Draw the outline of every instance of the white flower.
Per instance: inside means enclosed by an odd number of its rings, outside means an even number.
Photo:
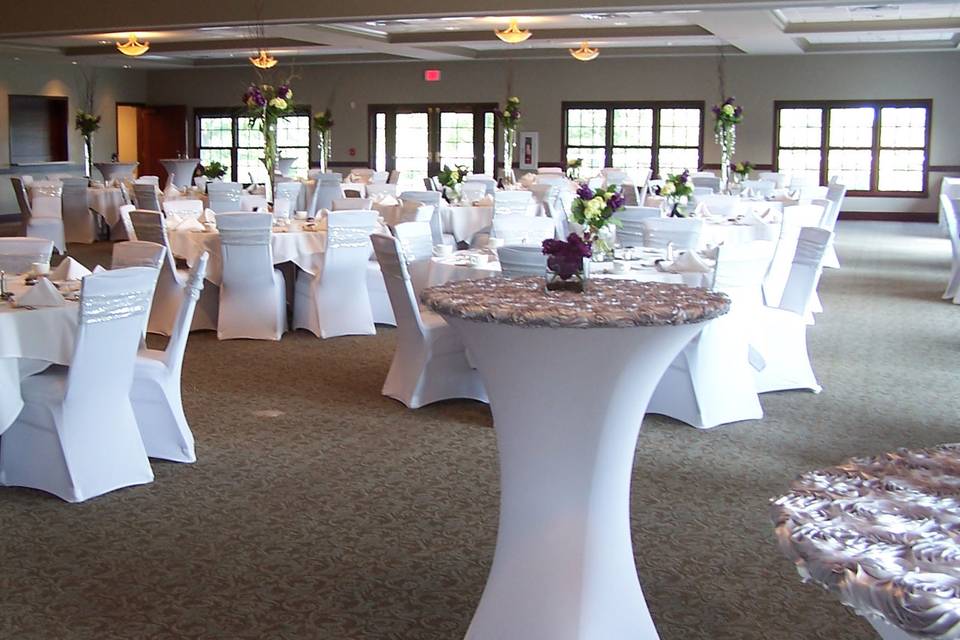
[[[667,196],[672,195],[675,191],[675,185],[671,182],[666,182],[661,188],[661,194]]]
[[[269,104],[270,106],[280,110],[285,110],[287,107],[287,101],[281,98],[277,97],[270,100]]]

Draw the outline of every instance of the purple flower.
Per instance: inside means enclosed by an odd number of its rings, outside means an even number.
[[[281,85],[277,90],[277,97],[284,99],[287,99],[290,90],[287,85]]]
[[[690,177],[689,174],[689,170],[684,170],[684,172],[679,176],[679,180],[681,184],[685,184],[689,181]]]
[[[719,116],[721,112],[721,110],[719,106],[713,106],[712,109],[712,113],[713,111],[714,115]]]
[[[735,117],[738,117],[742,115],[743,110],[741,106],[737,106],[734,113]]]
[[[583,259],[592,257],[592,249],[586,241],[576,234],[570,234],[566,241],[551,239],[544,240],[542,244],[542,253],[548,256],[547,264],[548,268],[558,274],[561,279],[567,280],[583,268]]]
[[[731,96],[726,99],[723,104],[734,104],[735,100],[735,98]]]
[[[614,193],[608,202],[609,207],[612,211],[616,211],[623,207],[625,202],[625,199],[621,192],[617,191],[619,192]]]
[[[593,199],[595,195],[592,189],[590,189],[589,185],[585,183],[582,183],[577,192],[578,197],[585,201]]]

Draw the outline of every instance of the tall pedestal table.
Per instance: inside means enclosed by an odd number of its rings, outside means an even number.
[[[541,277],[512,279],[493,278],[449,283],[423,291],[422,301],[458,329],[487,387],[498,440],[501,478],[501,507],[499,533],[490,576],[467,634],[467,640],[652,640],[658,637],[644,599],[634,564],[629,517],[629,495],[634,449],[649,398],[670,362],[708,321],[727,312],[730,302],[724,295],[676,285],[646,282],[590,281],[587,293],[546,293]]]

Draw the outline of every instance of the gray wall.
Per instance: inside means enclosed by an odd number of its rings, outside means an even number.
[[[7,60],[0,63],[0,174],[35,174],[65,172],[69,169],[76,170],[83,161],[83,140],[73,128],[73,114],[82,104],[84,94],[82,76],[78,67],[71,64],[41,64]],[[64,96],[69,98],[70,133],[68,142],[70,165],[51,164],[45,167],[9,167],[9,94]],[[95,161],[108,161],[116,150],[116,102],[145,103],[147,96],[147,73],[138,71],[121,69],[98,69],[95,99],[95,112],[102,117],[100,130],[93,137],[93,153]],[[4,175],[0,182],[0,214],[17,212],[17,204],[9,181]]]

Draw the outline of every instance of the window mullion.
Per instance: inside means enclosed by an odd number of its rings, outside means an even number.
[[[659,160],[660,144],[660,107],[652,107],[653,115],[652,125],[653,129],[651,139],[651,174],[654,179],[660,176]]]
[[[826,184],[829,180],[828,176],[829,170],[828,164],[829,150],[830,111],[829,107],[822,107],[821,125],[822,127],[821,133],[820,162],[820,184]]]
[[[880,104],[873,105],[874,115],[871,156],[872,156],[870,182],[870,191],[875,192],[879,191],[879,169],[880,155],[879,151],[880,145],[882,109]]]

